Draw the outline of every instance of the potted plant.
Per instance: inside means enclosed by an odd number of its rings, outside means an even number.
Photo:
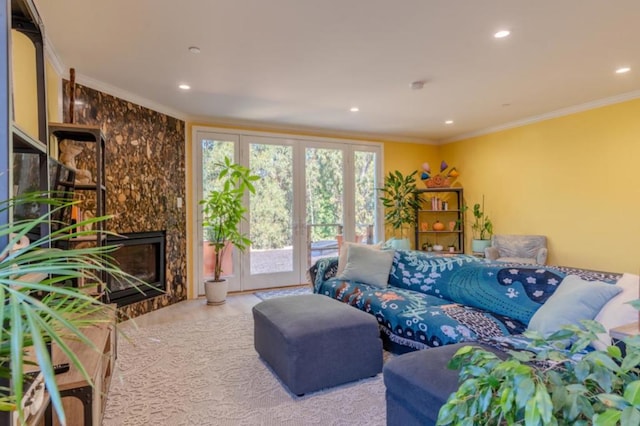
[[[229,283],[221,277],[223,260],[227,251],[235,247],[242,252],[251,244],[250,238],[240,232],[239,227],[242,220],[246,220],[245,215],[247,210],[243,203],[245,191],[255,193],[253,182],[259,179],[259,176],[252,175],[248,168],[231,162],[227,156],[223,161],[215,164],[219,170],[217,188],[210,191],[205,199],[199,201],[203,208],[203,225],[208,244],[213,248],[213,278],[205,281],[205,292],[207,299],[207,304],[212,305],[225,303]]]
[[[85,293],[86,289],[73,287],[70,283],[75,280],[100,281],[100,273],[104,271],[121,281],[132,283],[136,289],[141,281],[121,271],[111,260],[108,254],[118,246],[89,247],[64,249],[54,248],[58,242],[64,242],[74,238],[96,236],[91,226],[109,217],[91,218],[72,225],[59,224],[51,233],[36,240],[30,240],[25,236],[52,222],[52,218],[61,211],[70,207],[70,203],[35,193],[12,199],[0,201],[0,213],[25,206],[49,204],[47,213],[35,218],[0,224],[0,289],[3,299],[0,315],[3,325],[0,331],[0,411],[17,411],[18,423],[22,424],[24,420],[21,404],[25,374],[24,366],[33,362],[25,359],[25,349],[30,347],[41,371],[53,406],[61,423],[66,423],[60,393],[57,387],[47,343],[55,342],[76,370],[86,375],[85,370],[67,342],[71,338],[93,347],[93,344],[80,328],[106,320],[95,316],[107,308],[100,300]]]
[[[415,224],[416,212],[420,208],[421,198],[417,192],[416,179],[417,170],[409,175],[403,176],[401,172],[395,171],[388,174],[385,178],[383,187],[378,189],[384,194],[379,198],[386,210],[385,215],[385,223],[391,226],[394,231],[394,235],[399,229],[400,233],[400,239],[393,238],[387,243],[395,249],[410,249],[409,239],[405,235],[406,226]]]
[[[476,203],[473,208],[474,221],[472,224],[472,232],[473,236],[472,245],[472,253],[484,253],[484,249],[491,246],[491,237],[493,233],[493,226],[492,222],[484,210],[484,194],[482,200],[482,205]]]
[[[449,368],[460,369],[460,385],[457,391],[450,396],[446,404],[440,408],[437,425],[474,425],[478,424],[505,425],[521,424],[528,425],[588,425],[607,426],[640,424],[640,341],[637,336],[624,338],[622,342],[626,348],[624,352],[617,346],[609,346],[605,350],[583,351],[598,334],[607,332],[597,321],[582,320],[582,326],[567,326],[544,339],[537,333],[524,333],[533,340],[528,351],[509,351],[506,359],[502,360],[493,353],[477,347],[466,346],[458,350],[449,364]],[[630,302],[636,309],[640,309],[640,299]],[[560,349],[568,342],[572,342],[568,349]]]

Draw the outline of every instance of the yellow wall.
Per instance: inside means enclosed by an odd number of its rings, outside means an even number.
[[[23,34],[13,30],[11,34],[12,42],[12,80],[13,102],[14,120],[18,126],[34,138],[38,138],[37,103],[37,97],[35,55],[35,48],[32,42]]]
[[[457,167],[461,174],[458,180],[464,188],[466,203],[472,205],[485,196],[485,209],[493,221],[495,234],[542,234],[548,237],[549,263],[609,271],[639,273],[640,263],[640,144],[640,99],[630,101],[440,146],[440,156]],[[472,236],[467,226],[468,240]],[[472,219],[467,212],[467,223]]]
[[[433,145],[390,142],[384,142],[384,171],[385,175],[392,171],[398,170],[405,175],[417,170],[421,173],[421,166],[425,161],[432,165],[440,163],[439,151],[438,146]]]
[[[32,136],[37,138],[38,134],[37,109],[37,98],[35,48],[29,38],[14,29],[12,33],[12,82],[13,100],[14,120],[22,129]],[[45,60],[45,80],[48,121],[61,121],[60,108],[59,103],[61,102],[60,93],[61,78],[49,61]]]

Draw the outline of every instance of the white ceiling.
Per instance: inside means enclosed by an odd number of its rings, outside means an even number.
[[[76,69],[79,82],[90,81],[113,87],[191,120],[324,131],[394,140],[421,141],[443,141],[570,107],[613,97],[623,98],[640,95],[640,0],[483,0],[107,0],[35,0],[50,43],[62,64]],[[408,85],[415,80],[427,80],[423,90],[412,91]],[[494,40],[493,32],[507,28],[512,36]],[[613,71],[620,66],[631,66],[631,72],[619,76]],[[186,92],[178,89],[178,83],[187,83],[193,88]],[[199,46],[201,54],[188,53],[188,46]],[[348,111],[353,105],[361,109],[357,114]],[[448,118],[455,121],[453,125],[443,124]]]

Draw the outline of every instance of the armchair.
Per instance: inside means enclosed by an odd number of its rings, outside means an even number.
[[[488,259],[509,262],[537,264],[543,265],[546,264],[548,251],[546,237],[539,235],[493,235],[491,245],[492,246],[485,249],[485,257]]]

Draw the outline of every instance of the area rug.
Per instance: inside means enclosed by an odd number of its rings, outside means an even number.
[[[287,391],[258,356],[253,347],[253,322],[249,313],[195,322],[180,322],[127,331],[128,340],[119,337],[117,366],[114,372],[105,410],[103,426],[122,425],[132,426],[149,425],[191,426],[196,425],[296,425],[386,425],[386,408],[382,375],[298,397]]]
[[[262,300],[273,299],[271,298],[282,297],[297,295],[312,294],[312,290],[311,287],[296,287],[298,288],[285,289],[281,289],[275,290],[254,292],[254,295]]]

